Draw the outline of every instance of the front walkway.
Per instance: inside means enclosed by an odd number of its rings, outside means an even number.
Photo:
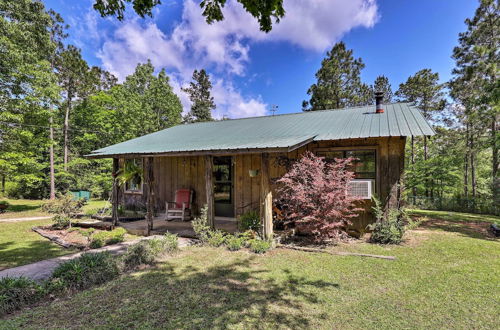
[[[147,237],[143,237],[135,240],[128,241],[118,244],[107,246],[100,248],[63,256],[51,259],[44,260],[30,264],[12,268],[0,271],[0,278],[7,277],[27,277],[36,280],[43,280],[49,278],[56,267],[62,263],[79,257],[84,253],[95,253],[107,251],[115,255],[119,255],[125,253],[128,247],[142,240],[151,239],[159,236],[151,236]],[[193,244],[195,241],[188,238],[179,237],[179,248]]]
[[[14,218],[6,218],[4,219],[0,218],[0,222],[15,222],[30,221],[41,220],[50,219],[54,217],[52,216],[34,216],[36,217],[32,217]]]

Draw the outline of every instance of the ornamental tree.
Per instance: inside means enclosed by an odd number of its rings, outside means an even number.
[[[347,229],[350,224],[350,219],[357,216],[357,212],[361,210],[355,207],[355,202],[359,199],[349,194],[349,183],[354,177],[354,173],[348,170],[353,158],[336,159],[332,162],[326,162],[323,157],[318,157],[307,151],[302,158],[293,164],[288,172],[278,182],[278,202],[282,206],[285,217],[288,223],[293,223],[302,232],[312,234],[317,242],[325,242],[331,240],[339,240],[347,237]]]

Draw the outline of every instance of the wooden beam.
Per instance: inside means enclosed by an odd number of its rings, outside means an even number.
[[[146,236],[150,235],[153,228],[154,204],[154,181],[153,160],[152,156],[145,158],[146,164],[145,182],[147,190],[146,216],[147,224],[146,232]]]
[[[206,194],[206,201],[208,210],[207,215],[208,224],[213,228],[215,228],[214,202],[213,187],[213,157],[210,155],[205,155],[205,172]]]
[[[269,153],[263,153],[261,159],[261,187],[260,208],[260,212],[261,218],[263,222],[263,235],[265,239],[270,240],[273,238],[273,230],[272,207],[272,192],[270,186],[270,178]]]
[[[119,159],[117,158],[113,158],[113,162],[112,175],[113,179],[112,194],[112,228],[113,228],[117,225],[118,221],[118,208],[119,202],[118,189],[119,189],[118,185],[118,181],[117,177],[119,169]]]

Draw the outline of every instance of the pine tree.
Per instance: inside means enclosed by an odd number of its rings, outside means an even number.
[[[209,76],[204,69],[200,70],[194,70],[192,80],[187,88],[181,89],[188,94],[192,103],[191,110],[184,119],[185,122],[197,122],[212,121],[213,119],[211,113],[216,107],[214,99],[211,95],[211,91],[212,85]]]
[[[383,102],[387,103],[391,103],[393,100],[393,93],[392,88],[387,77],[383,75],[379,75],[375,80],[373,89],[375,90],[373,91],[378,91],[383,92],[384,97]]]
[[[398,91],[395,92],[400,101],[413,103],[421,110],[423,115],[427,120],[432,121],[436,113],[443,110],[446,104],[443,92],[443,85],[438,83],[439,77],[438,73],[434,73],[429,69],[424,69],[419,71],[414,75],[409,77],[405,83],[400,84]],[[414,148],[415,150],[415,144],[413,136],[411,142],[411,159],[412,167],[414,167],[416,162]],[[423,147],[424,151],[423,156],[425,163],[428,159],[428,154],[427,137],[424,136],[423,141]],[[426,196],[429,196],[429,191],[426,185]],[[415,188],[412,192],[416,193]],[[428,173],[424,174],[428,177]]]
[[[327,57],[322,62],[321,67],[316,74],[317,82],[310,87],[307,93],[311,96],[310,101],[303,101],[303,111],[309,111],[331,109],[337,109],[352,106],[372,104],[373,100],[372,89],[367,85],[361,82],[360,74],[365,65],[361,58],[354,59],[352,50],[347,50],[344,42],[339,42],[327,53]]]
[[[500,87],[498,69],[500,62],[500,55],[498,51],[500,47],[500,6],[498,1],[492,0],[481,0],[473,18],[466,20],[467,30],[459,35],[459,45],[453,50],[453,57],[457,64],[453,71],[454,77],[450,84],[452,97],[463,105],[464,109],[462,118],[471,134],[468,134],[468,147],[474,146],[474,136],[479,136],[489,130],[490,134],[489,144],[492,152],[491,175],[492,196],[499,195],[500,181],[498,174],[500,169],[499,154],[499,142],[498,123],[500,119]],[[469,150],[473,158],[475,150]]]

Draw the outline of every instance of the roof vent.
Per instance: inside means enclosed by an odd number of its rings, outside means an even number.
[[[384,96],[384,93],[381,91],[377,91],[375,92],[376,108],[376,113],[384,113],[384,110],[382,105]]]

